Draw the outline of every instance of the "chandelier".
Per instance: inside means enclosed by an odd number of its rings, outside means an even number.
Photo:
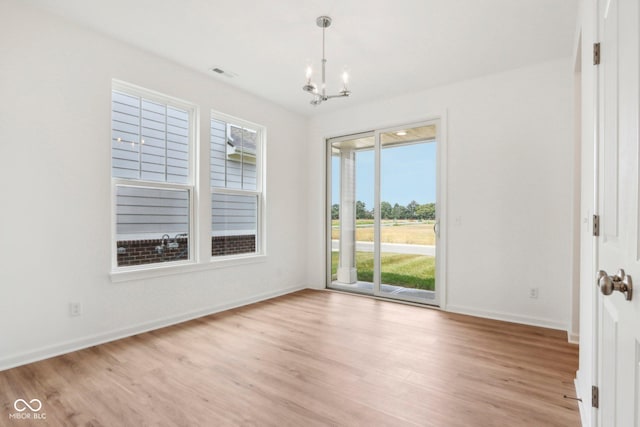
[[[306,68],[306,84],[301,88],[305,91],[311,94],[314,97],[310,103],[315,106],[331,98],[348,97],[351,93],[348,89],[347,85],[349,76],[346,70],[342,73],[343,88],[338,94],[332,95],[327,95],[326,91],[325,70],[327,61],[325,57],[325,29],[331,25],[332,19],[327,16],[319,16],[316,20],[317,25],[322,28],[322,77],[320,91],[316,84],[311,81],[312,71],[311,65]]]

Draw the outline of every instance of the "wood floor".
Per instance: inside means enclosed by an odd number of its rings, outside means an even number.
[[[578,361],[578,346],[567,344],[564,332],[476,318],[333,292],[306,290],[275,299],[13,369],[0,372],[0,426],[224,426],[228,425],[297,426],[579,426],[577,403],[563,398],[563,394],[575,395],[573,381]],[[47,422],[9,419],[17,398],[40,399]]]

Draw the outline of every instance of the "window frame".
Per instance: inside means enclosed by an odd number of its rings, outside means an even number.
[[[120,178],[113,177],[113,159],[111,149],[110,153],[111,211],[111,272],[112,280],[119,275],[134,272],[138,276],[146,272],[155,272],[175,267],[196,264],[199,258],[196,248],[198,248],[197,215],[198,208],[196,204],[198,188],[197,171],[199,144],[199,109],[197,105],[177,98],[122,81],[113,79],[110,94],[116,91],[164,104],[187,111],[189,119],[188,159],[188,178],[186,184],[138,179]],[[188,225],[188,259],[176,261],[142,264],[130,266],[118,266],[117,251],[117,188],[121,186],[157,189],[187,191],[189,203]],[[113,124],[110,122],[110,134],[113,134]]]
[[[211,202],[208,221],[210,225],[209,239],[213,239],[213,219],[210,214],[213,207],[213,194],[229,195],[252,196],[257,198],[256,215],[256,223],[255,252],[214,256],[209,248],[209,262],[226,264],[230,261],[262,257],[266,255],[266,239],[265,220],[264,216],[266,211],[265,182],[265,166],[266,162],[265,145],[267,134],[266,127],[258,124],[217,111],[211,109],[209,121],[214,120],[225,122],[227,128],[232,125],[257,131],[255,160],[256,170],[256,190],[250,190],[239,188],[217,187],[212,185],[210,176],[213,166],[209,163],[208,182]],[[207,153],[211,156],[211,135],[210,133]],[[227,169],[226,158],[225,159],[225,174]],[[208,128],[211,129],[211,123]]]

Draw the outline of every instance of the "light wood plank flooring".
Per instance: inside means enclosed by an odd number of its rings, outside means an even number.
[[[224,426],[228,425],[287,426],[579,426],[577,403],[563,398],[563,394],[575,395],[573,381],[578,359],[577,346],[568,344],[563,332],[459,315],[335,292],[306,290],[289,295],[13,369],[0,372],[0,425],[5,426]],[[41,399],[47,421],[12,420],[8,418],[16,399]]]

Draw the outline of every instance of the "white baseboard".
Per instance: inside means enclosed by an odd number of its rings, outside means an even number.
[[[247,298],[237,300],[209,308],[194,311],[112,331],[76,339],[26,352],[0,358],[0,371],[35,362],[86,348],[161,328],[177,324],[223,311],[266,300],[301,290],[307,287],[295,287],[264,293]]]
[[[579,334],[577,333],[572,332],[568,332],[568,342],[574,344],[579,344]]]
[[[462,306],[447,304],[445,311],[456,313],[491,319],[523,324],[527,325],[567,331],[567,325],[553,320],[518,315],[511,313],[497,312]]]

